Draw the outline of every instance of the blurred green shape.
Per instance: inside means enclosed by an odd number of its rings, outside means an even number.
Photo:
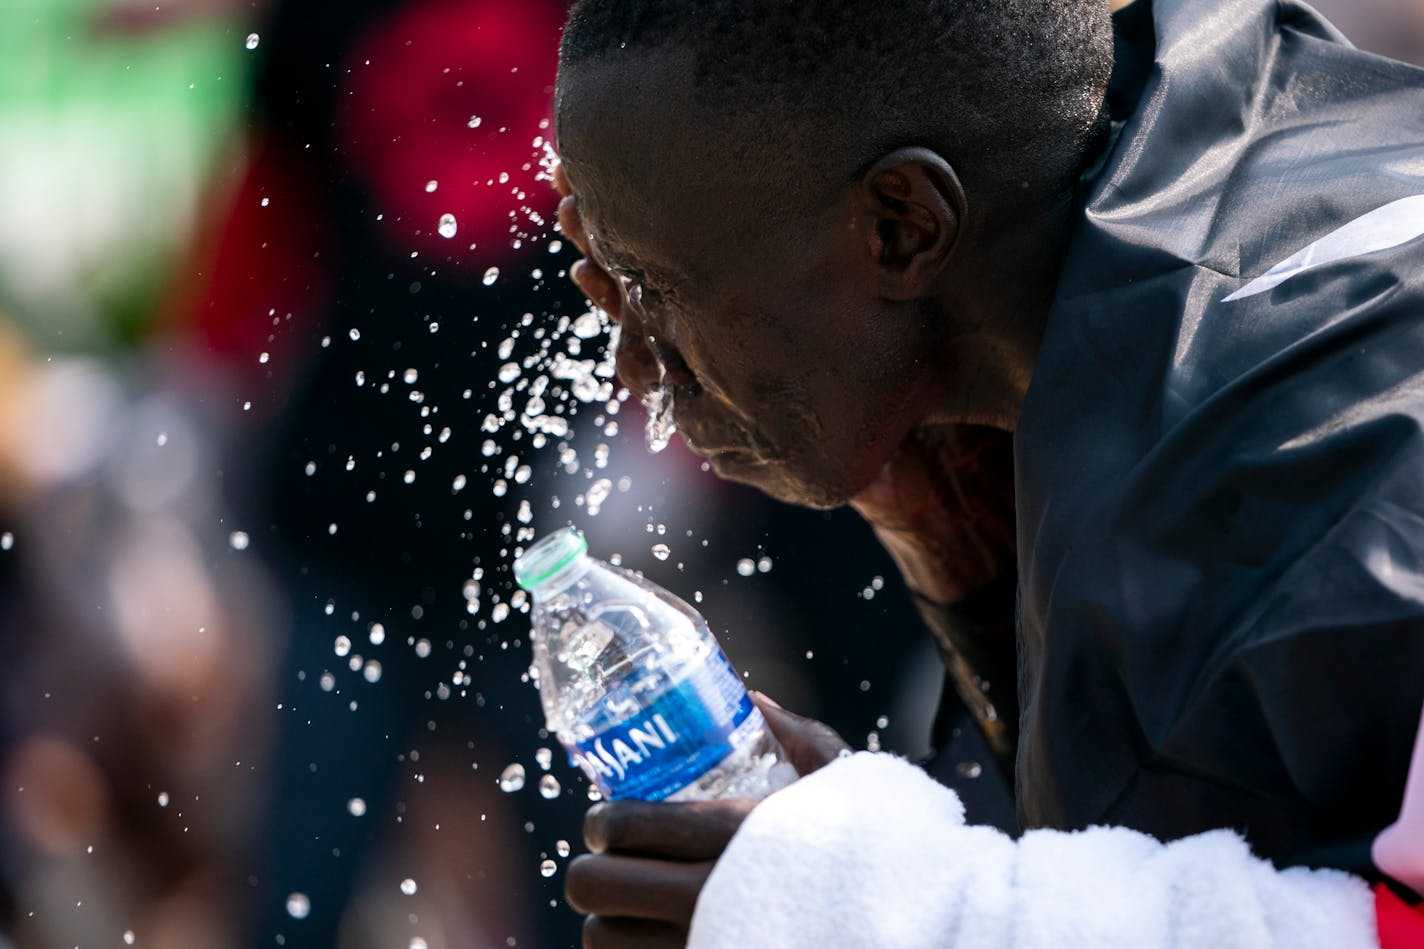
[[[6,27],[0,34],[0,317],[16,321],[39,349],[102,351],[135,339],[149,324],[165,286],[188,261],[188,246],[204,201],[221,192],[212,185],[241,171],[244,146],[237,129],[256,53],[246,48],[248,25],[195,10],[185,17],[174,12],[196,4],[170,0],[118,7],[110,0],[6,0]]]

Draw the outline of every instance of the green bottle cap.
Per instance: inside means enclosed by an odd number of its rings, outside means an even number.
[[[531,592],[587,552],[587,541],[576,529],[568,527],[549,534],[532,545],[514,564],[515,579],[519,586]]]

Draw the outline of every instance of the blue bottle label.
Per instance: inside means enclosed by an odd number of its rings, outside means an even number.
[[[678,792],[721,762],[752,735],[762,718],[721,649],[714,649],[686,677],[644,710],[584,741],[566,745],[572,764],[582,769],[608,799],[629,798],[658,802]]]

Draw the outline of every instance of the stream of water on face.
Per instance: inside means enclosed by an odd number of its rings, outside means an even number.
[[[664,450],[677,430],[674,412],[674,402],[673,391],[665,382],[665,374],[660,368],[660,382],[649,391],[643,401],[647,414],[645,430],[645,445],[649,452],[658,453]]]

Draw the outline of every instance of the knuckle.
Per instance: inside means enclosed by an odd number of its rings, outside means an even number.
[[[598,870],[598,856],[588,855],[580,855],[569,864],[565,877],[565,900],[577,912],[585,913],[592,912],[596,901]]]
[[[612,802],[600,809],[598,824],[604,849],[611,850],[618,849],[625,841],[630,824],[627,807]]]
[[[585,949],[596,949],[607,944],[605,937],[606,933],[606,927],[598,916],[590,916],[585,919],[582,928],[582,944]]]
[[[585,845],[591,852],[600,853],[609,848],[611,826],[613,818],[609,812],[613,809],[610,804],[598,804],[586,811],[583,826],[583,833]]]

